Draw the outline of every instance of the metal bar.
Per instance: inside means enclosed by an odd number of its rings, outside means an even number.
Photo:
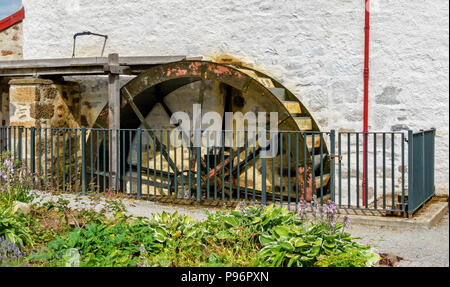
[[[214,131],[214,165],[216,168],[217,164],[217,131]],[[214,173],[214,200],[217,200],[217,173]]]
[[[342,205],[342,166],[341,154],[342,156],[341,147],[341,134],[339,131],[338,136],[338,147],[339,159],[338,176],[339,180],[338,184],[339,190],[339,197],[338,202],[340,208]]]
[[[86,194],[87,189],[86,184],[86,129],[84,126],[81,130],[81,154],[82,158],[81,167],[81,180],[82,190],[82,194]]]
[[[296,202],[296,210],[298,209],[299,199],[299,133],[297,132],[295,132],[295,139],[296,147],[295,156],[296,154],[295,163],[295,184]],[[306,142],[304,142],[304,145],[306,145]]]
[[[291,144],[291,140],[290,133],[287,133],[288,141],[288,150],[287,154],[288,170],[288,192],[287,190],[288,198],[288,205],[290,208],[291,198],[291,149],[290,151]]]
[[[142,162],[141,164],[142,150],[142,145],[141,141],[142,137],[142,132],[140,128],[138,128],[137,131],[136,135],[137,141],[137,198],[140,199],[142,195],[142,192],[141,187],[142,189],[141,182],[141,170]]]
[[[348,190],[348,197],[347,199],[348,203],[348,207],[350,207],[351,203],[351,140],[350,133],[348,133],[347,136],[347,159],[348,161],[347,166],[348,172],[347,170]]]
[[[335,130],[331,130],[330,133],[330,150],[331,156],[330,154],[331,159],[330,176],[330,189],[331,199],[334,203],[335,201]]]
[[[391,133],[391,158],[392,156],[391,163],[391,175],[392,193],[392,208],[394,208],[395,204],[395,163],[395,134],[393,133]]]
[[[375,211],[377,208],[377,145],[376,147],[377,143],[376,134],[374,134],[373,137],[374,143],[373,141],[374,156],[373,154],[374,162],[374,205]]]
[[[100,153],[99,149],[100,145],[99,139],[100,141],[100,137],[99,135],[100,131],[98,130],[96,130],[96,139],[97,139],[96,143],[96,147],[97,151],[96,153],[97,161],[96,159],[97,165],[97,192],[100,193],[100,157]]]
[[[360,206],[360,202],[359,187],[359,168],[360,164],[359,157],[359,133],[356,133],[356,200],[357,208],[361,207]]]
[[[38,173],[41,178],[42,174],[42,161],[41,163],[42,159],[42,130],[41,128],[37,129],[39,130],[39,134],[38,138],[39,142],[39,169]]]
[[[170,171],[170,167],[168,164],[167,169],[167,182],[169,187],[168,188],[168,196],[170,199],[171,195],[171,186]],[[167,149],[167,152],[170,158],[170,137],[169,130],[166,130]],[[174,162],[174,166],[176,166],[176,162]],[[177,171],[177,167],[174,171],[175,172]]]
[[[206,174],[208,175],[207,180],[207,186],[206,184],[207,190],[206,192],[207,196],[207,200],[211,199],[210,198],[210,178],[209,174],[210,170],[210,151],[209,153],[210,147],[210,142],[209,144],[210,139],[209,138],[210,136],[208,131],[206,131],[207,145],[206,149],[207,153],[207,163],[206,167],[207,169]]]
[[[245,159],[245,201],[249,200],[248,199],[248,177],[247,179],[248,173],[248,161],[247,163],[248,157],[248,132],[246,129],[244,132],[244,147],[245,155],[244,153]],[[254,166],[253,168],[255,168]]]
[[[163,198],[163,159],[160,155],[160,188],[161,198]],[[161,144],[159,144],[160,150],[160,154],[163,154],[163,145]],[[163,140],[163,132],[164,131],[160,130],[160,135],[159,139]],[[168,156],[166,157],[170,159],[170,157]]]
[[[78,130],[76,129],[74,129],[75,135],[74,148],[75,148],[74,152],[75,160],[74,169],[75,167],[75,190],[73,191],[77,192],[78,190]]]
[[[402,153],[401,157],[402,165],[402,203],[402,211],[405,211],[405,137],[403,132],[401,136],[402,148]],[[434,167],[433,170],[434,172]]]
[[[51,149],[51,154],[50,158],[51,166],[51,171],[50,176],[51,186],[52,190],[54,187],[54,183],[53,166],[54,157],[53,154],[53,129],[50,129],[50,133]]]
[[[414,208],[413,203],[415,190],[414,189],[414,161],[413,163],[414,158],[413,147],[414,149],[413,140],[413,133],[410,129],[408,132],[408,213],[411,214],[414,212]]]
[[[364,200],[364,205],[367,210],[368,206],[368,184],[369,186],[368,177],[368,168],[367,170],[368,164],[368,133],[366,132],[364,132],[364,158],[363,162],[364,168],[364,180],[363,184],[364,188],[364,192],[363,196]]]
[[[280,174],[279,178],[280,188],[280,204],[282,207],[283,203],[283,133],[280,133],[280,150],[279,148],[280,154]]]
[[[106,190],[106,146],[107,148],[106,139],[106,130],[102,130],[102,135],[103,159],[103,170],[102,174],[103,178],[103,191],[105,194]]]
[[[125,148],[126,144],[126,131],[124,130],[122,130],[122,176],[123,193],[126,193],[126,152]]]
[[[236,177],[237,184],[236,182],[237,190],[237,200],[240,201],[240,181],[239,183],[240,175],[240,139],[239,134],[240,136],[240,131],[238,130],[236,131],[236,135],[237,145],[236,143],[237,150],[236,154],[237,158],[237,179]],[[232,177],[232,172],[230,172],[230,173]]]
[[[262,167],[261,171],[262,175],[262,204],[265,205],[266,205],[267,201],[266,188],[266,157],[264,156],[261,157],[261,163]],[[266,137],[266,135],[263,136]],[[271,132],[270,130],[269,133]]]
[[[307,199],[307,159],[307,144],[304,144],[307,142],[306,138],[307,138],[304,132],[302,132],[303,140],[304,138],[303,153],[303,163],[304,161],[303,168],[303,187],[304,196],[303,198],[306,203]]]
[[[91,187],[92,191],[95,191],[94,184],[94,168],[93,151],[94,134],[93,132],[95,131],[91,130],[90,133],[90,169],[91,173],[90,182],[90,189]]]
[[[66,147],[66,143],[65,139],[66,135],[66,131],[67,130],[63,129],[63,165],[64,163],[63,170],[63,190],[66,191],[66,172],[65,172],[67,164],[66,165],[66,160],[65,156],[66,152],[65,147]],[[70,140],[69,142],[69,182],[70,186],[71,184],[71,173],[70,166],[71,162],[70,149],[71,151]],[[71,131],[69,128],[69,133],[71,133]]]
[[[383,209],[386,209],[386,133],[383,133],[383,171]]]
[[[35,172],[35,127],[31,127],[30,130],[30,167],[30,171],[34,176]]]
[[[147,168],[146,172],[147,178],[147,198],[151,197],[150,196],[150,134],[146,131],[147,138],[146,145],[147,160],[146,161]],[[175,139],[176,141],[176,136]],[[176,158],[175,159],[176,161]],[[175,177],[176,179],[176,176]],[[175,185],[176,187],[176,184]]]
[[[133,185],[132,164],[133,146],[132,139],[132,135],[133,131],[131,129],[128,134],[129,136],[129,146],[130,148],[128,157],[129,165],[129,186],[130,184],[129,190],[129,194],[132,195],[133,191],[132,187]]]
[[[60,144],[59,135],[59,129],[56,129],[57,135],[57,166],[57,182],[56,186],[58,190],[60,188],[59,183],[60,166],[60,157],[59,148]]]
[[[69,180],[71,187],[72,185],[72,131],[73,130],[69,129]]]

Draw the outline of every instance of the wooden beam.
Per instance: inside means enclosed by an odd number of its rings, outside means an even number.
[[[108,107],[109,115],[108,120],[110,132],[112,133],[110,138],[112,142],[110,146],[112,147],[110,163],[110,168],[112,176],[112,182],[110,182],[110,186],[115,186],[117,191],[119,183],[120,184],[118,179],[120,171],[120,144],[119,140],[118,140],[120,136],[119,132],[120,128],[120,77],[119,73],[120,67],[118,54],[110,54],[108,57],[108,65],[109,69],[108,80]]]
[[[109,65],[108,58],[102,57],[87,57],[85,58],[72,58],[50,59],[21,60],[5,61],[0,61],[0,76],[34,76],[57,75],[100,75],[109,74],[107,68]],[[140,57],[123,57],[119,59],[120,74],[133,74],[133,71],[142,71],[156,65],[186,60],[186,56],[142,56]]]

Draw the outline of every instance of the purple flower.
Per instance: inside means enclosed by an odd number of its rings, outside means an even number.
[[[343,224],[344,222],[344,230],[348,229],[351,223],[351,221],[349,217],[345,216],[344,219]]]

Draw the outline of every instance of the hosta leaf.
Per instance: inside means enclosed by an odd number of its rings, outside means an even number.
[[[239,221],[236,217],[232,216],[226,216],[222,218],[224,219],[223,220],[229,225],[234,226],[232,227],[237,227],[239,225]]]
[[[296,247],[300,247],[309,245],[309,244],[303,241],[301,240],[303,239],[297,238],[299,239],[295,239],[294,242],[294,246]]]
[[[293,245],[291,245],[293,244],[287,241],[283,241],[285,242],[281,242],[279,243],[280,247],[281,247],[285,250],[290,251],[294,251],[295,249]]]
[[[265,235],[261,235],[259,238],[260,243],[264,245],[266,245],[274,241],[273,238],[272,238],[269,236]]]
[[[289,228],[285,226],[275,226],[273,229],[273,231],[281,237],[288,237],[289,235]]]

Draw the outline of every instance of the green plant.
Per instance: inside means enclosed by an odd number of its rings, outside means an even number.
[[[205,221],[195,221],[190,217],[176,213],[170,214],[166,213],[156,214],[151,219],[120,217],[119,221],[109,221],[101,217],[84,226],[77,227],[65,234],[58,236],[33,258],[48,266],[74,266],[68,260],[74,258],[66,254],[75,254],[79,260],[79,266],[300,266],[371,266],[376,259],[376,254],[370,252],[367,247],[357,243],[345,230],[349,223],[347,219],[342,223],[337,223],[335,206],[331,202],[324,207],[313,208],[313,218],[307,218],[303,210],[299,213],[289,212],[284,208],[272,206],[265,207],[240,205],[236,210],[208,213]]]
[[[30,235],[30,231],[27,226],[27,222],[26,218],[21,215],[14,214],[11,207],[0,204],[0,237],[5,236],[14,244],[24,245],[25,244],[32,245],[33,241]]]
[[[380,256],[377,254],[368,250],[363,250],[355,248],[339,254],[327,256],[320,256],[314,266],[321,267],[371,267],[380,260]]]
[[[37,176],[32,174],[23,166],[21,166],[19,161],[12,159],[9,152],[4,152],[0,154],[0,176],[2,184],[0,188],[0,201],[9,205],[12,205],[13,201],[18,201],[27,203],[33,200],[35,196],[30,192],[35,186],[39,185],[40,181]]]

